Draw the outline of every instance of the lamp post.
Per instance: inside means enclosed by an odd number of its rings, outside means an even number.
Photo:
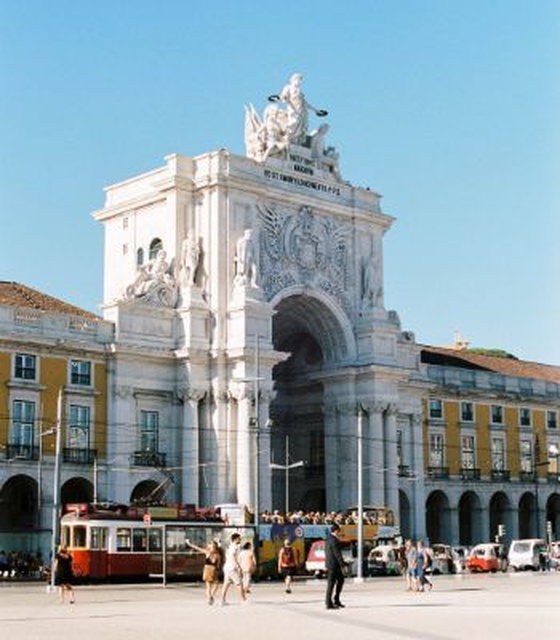
[[[60,512],[60,473],[62,445],[62,423],[63,401],[63,391],[61,388],[58,395],[57,408],[56,437],[54,477],[53,488],[52,530],[51,545],[51,570],[49,591],[54,591],[55,587],[55,560],[59,536]]]
[[[285,474],[285,513],[288,513],[289,509],[289,473],[291,469],[293,469],[304,466],[305,462],[301,460],[290,464],[289,447],[289,436],[286,434],[285,441],[285,464],[281,465],[277,463],[270,463],[270,469],[284,470]]]
[[[534,469],[533,471],[535,487],[535,499],[536,503],[535,507],[536,521],[536,536],[538,540],[540,537],[539,499],[539,488],[538,467],[548,467],[550,463],[549,459],[543,461],[539,461],[540,455],[540,443],[538,433],[535,438],[534,447]],[[547,450],[547,455],[556,457],[560,453],[557,445],[551,444]]]
[[[358,484],[357,488],[358,494],[358,522],[357,537],[358,541],[357,560],[358,564],[357,569],[357,573],[355,581],[359,583],[363,582],[363,549],[364,535],[363,512],[363,419],[364,413],[361,403],[358,409],[358,421],[357,426],[358,430],[357,443],[357,448]]]

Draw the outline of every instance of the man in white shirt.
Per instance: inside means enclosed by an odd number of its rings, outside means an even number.
[[[239,587],[242,601],[246,602],[246,597],[242,582],[242,572],[239,561],[239,555],[241,547],[241,537],[239,533],[233,533],[231,537],[231,542],[226,552],[225,561],[223,568],[224,576],[224,580],[222,590],[221,605],[227,605],[226,598],[230,585],[234,584]]]

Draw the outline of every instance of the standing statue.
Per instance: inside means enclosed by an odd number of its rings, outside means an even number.
[[[307,143],[308,121],[308,115],[309,111],[313,111],[317,116],[321,117],[328,114],[327,112],[316,108],[307,101],[302,90],[302,85],[303,75],[296,73],[291,76],[289,83],[284,86],[279,96],[271,96],[270,100],[284,102],[287,106],[287,133],[290,143],[295,144],[304,145]]]
[[[199,270],[201,255],[201,250],[200,241],[194,235],[189,233],[183,241],[181,251],[181,264],[182,284],[185,286],[197,286],[199,279]]]
[[[362,258],[361,263],[361,307],[363,311],[367,311],[376,307],[382,294],[382,288],[377,286],[376,281],[376,274],[379,269],[379,260],[375,260],[372,249],[371,255]]]
[[[159,250],[154,260],[143,267],[140,268],[137,276],[133,284],[129,285],[126,290],[126,297],[129,299],[138,299],[153,306],[164,307],[174,307],[178,299],[178,287],[170,265],[166,262],[166,252],[163,250]]]
[[[236,273],[234,281],[234,286],[249,286],[253,288],[257,288],[258,268],[258,252],[253,229],[246,229],[242,237],[237,241],[235,261],[236,269]]]

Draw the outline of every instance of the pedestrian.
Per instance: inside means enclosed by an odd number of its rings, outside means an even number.
[[[186,540],[187,545],[199,552],[205,554],[205,559],[202,578],[205,584],[206,594],[207,601],[209,605],[213,605],[215,600],[215,596],[219,586],[220,571],[222,563],[222,554],[219,546],[216,541],[211,541],[206,548],[199,547],[189,540]]]
[[[242,573],[239,561],[239,555],[241,547],[241,537],[239,533],[233,533],[231,536],[231,541],[226,553],[225,561],[223,569],[224,573],[224,578],[221,597],[221,606],[227,605],[227,594],[231,584],[238,586],[242,601],[245,602],[246,598],[242,581]]]
[[[417,543],[416,577],[416,591],[425,592],[425,585],[429,585],[430,591],[434,586],[426,576],[426,571],[429,562],[428,558],[428,554],[421,539]]]
[[[256,558],[250,541],[246,541],[242,546],[239,556],[239,562],[242,573],[242,582],[245,594],[250,594],[251,581],[252,575],[256,572],[257,566]]]
[[[411,539],[407,539],[405,543],[405,558],[406,568],[405,572],[406,578],[406,591],[416,591],[416,574],[417,552],[415,547]]]
[[[55,581],[59,588],[60,600],[64,605],[65,599],[65,594],[69,592],[69,603],[74,605],[75,601],[74,589],[72,585],[73,581],[72,558],[65,546],[60,545],[57,553],[55,557]]]
[[[295,574],[298,562],[294,548],[293,548],[289,539],[285,539],[284,543],[279,552],[278,557],[278,572],[284,580],[286,594],[290,594],[291,592],[292,579]]]
[[[332,526],[325,543],[325,563],[327,575],[326,609],[337,609],[346,607],[340,600],[340,596],[344,582],[345,563],[342,556],[341,549],[341,543],[339,538],[340,532],[340,527],[335,522]]]

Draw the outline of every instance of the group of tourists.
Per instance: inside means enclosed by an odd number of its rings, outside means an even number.
[[[0,550],[0,580],[28,578],[40,578],[44,570],[44,566],[42,556],[40,552],[35,553],[19,551],[14,551],[6,553],[4,550]]]
[[[427,586],[430,591],[433,587],[433,584],[427,576],[427,570],[433,565],[433,554],[431,549],[425,545],[423,541],[419,539],[415,546],[412,540],[408,539],[405,543],[403,560],[404,564],[404,573],[406,580],[406,585],[407,591],[424,592]]]
[[[357,510],[350,512],[324,512],[316,511],[306,512],[301,510],[290,512],[281,512],[275,509],[273,512],[265,511],[260,514],[261,523],[265,524],[326,525],[331,525],[336,524],[340,526],[347,524],[353,525],[358,523],[359,517]],[[364,511],[363,516],[363,520],[364,524],[372,524],[391,525],[394,523],[384,521],[380,522],[379,519],[383,519],[387,515],[369,511]]]

